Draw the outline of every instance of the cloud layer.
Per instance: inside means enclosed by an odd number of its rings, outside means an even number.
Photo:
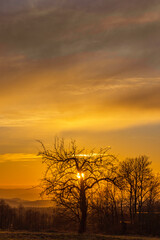
[[[160,87],[160,49],[159,45],[160,39],[160,18],[159,14],[160,8],[160,2],[156,0],[151,1],[107,0],[65,0],[61,1],[57,0],[0,0],[0,7],[0,124],[1,133],[0,140],[0,154],[24,152],[31,154],[36,151],[33,141],[38,138],[47,138],[61,133],[76,131],[74,133],[92,131],[98,133],[103,131],[115,131],[142,126],[150,126],[160,122],[160,99],[159,95]]]

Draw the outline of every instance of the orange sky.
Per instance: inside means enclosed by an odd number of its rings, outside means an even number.
[[[152,161],[154,170],[159,172],[160,168],[159,156],[160,152],[159,146],[160,140],[160,70],[159,66],[160,60],[160,34],[159,30],[160,24],[160,2],[156,0],[137,1],[117,0],[87,0],[83,1],[73,0],[43,0],[39,1],[29,0],[3,0],[0,4],[0,125],[0,186],[21,185],[35,185],[39,183],[44,169],[41,163],[41,159],[36,156],[41,147],[35,140],[40,139],[50,147],[54,141],[54,137],[59,136],[68,139],[76,139],[78,145],[90,148],[110,145],[112,153],[116,155],[120,160],[126,157],[134,157],[144,154],[148,155]]]

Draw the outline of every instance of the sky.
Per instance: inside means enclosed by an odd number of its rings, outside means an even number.
[[[120,160],[145,154],[153,162],[152,166],[156,172],[160,170],[160,150],[159,146],[160,140],[160,38],[160,0],[132,0],[53,0],[0,0],[0,186],[34,186],[40,183],[45,168],[37,154],[41,149],[40,145],[36,140],[42,140],[48,147],[52,147],[55,136],[63,137],[67,139],[76,139],[77,145],[92,148],[111,146],[111,153],[115,154]]]

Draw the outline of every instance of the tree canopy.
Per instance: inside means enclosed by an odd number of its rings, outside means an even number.
[[[99,151],[87,151],[83,148],[84,149],[78,149],[75,141],[71,141],[67,146],[63,139],[56,139],[52,150],[48,150],[41,141],[42,151],[38,154],[43,157],[43,161],[46,165],[46,171],[43,180],[44,193],[51,196],[53,201],[67,209],[78,219],[79,223],[79,232],[85,232],[86,228],[86,224],[88,208],[90,199],[93,195],[94,190],[107,181],[114,183],[116,179],[116,157],[108,152],[109,151],[109,147],[99,149]]]

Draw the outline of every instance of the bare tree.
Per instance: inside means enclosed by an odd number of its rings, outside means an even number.
[[[142,210],[143,205],[148,197],[150,191],[151,183],[152,180],[154,175],[153,176],[152,170],[150,167],[151,163],[148,158],[147,156],[141,156],[137,158],[131,158],[124,160],[126,161],[121,162],[119,172],[119,179],[121,179],[121,186],[120,186],[122,190],[127,192],[128,193],[129,201],[129,206],[130,216],[131,222],[136,219],[137,212],[139,213],[139,217],[140,217]]]
[[[127,159],[120,163],[119,170],[119,174],[118,179],[119,187],[122,191],[122,192],[126,191],[128,196],[129,202],[129,209],[131,224],[133,220],[133,214],[132,210],[133,202],[133,170],[133,159]]]
[[[110,232],[113,230],[114,226],[118,225],[120,213],[119,215],[120,210],[119,212],[121,202],[120,201],[120,191],[118,187],[111,183],[107,183],[106,186],[99,190],[97,195],[92,199],[91,204],[92,209],[91,212],[91,217],[94,219],[101,231],[111,230]],[[95,225],[94,227],[95,229],[96,224],[93,225]]]
[[[115,162],[116,158],[112,155],[108,153],[109,148],[104,148],[95,153],[94,151],[89,152],[84,149],[78,149],[76,145],[75,141],[71,141],[68,146],[65,145],[64,140],[55,139],[55,143],[52,150],[47,150],[41,141],[41,143],[43,150],[38,154],[43,157],[43,161],[46,165],[46,171],[45,175],[43,179],[44,193],[52,196],[53,201],[67,209],[78,219],[79,223],[79,232],[82,233],[86,231],[86,225],[89,202],[90,202],[91,192],[93,197],[93,192],[104,182],[108,181],[114,183],[115,179],[115,173],[116,167]]]
[[[160,196],[160,175],[158,174],[154,176],[153,176],[150,182],[148,195],[147,202],[147,210],[149,213],[154,211],[155,206],[154,206],[157,200],[158,203]]]

